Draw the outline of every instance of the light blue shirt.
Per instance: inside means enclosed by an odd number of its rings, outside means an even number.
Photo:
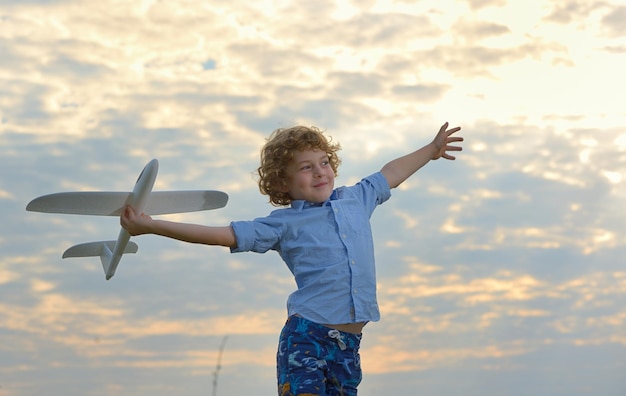
[[[275,210],[269,216],[248,221],[231,222],[237,241],[237,248],[232,248],[231,252],[251,251],[261,253],[271,250],[277,251],[295,277],[298,289],[290,295],[287,304],[289,316],[297,314],[309,320],[323,324],[340,324],[380,320],[380,315],[376,297],[376,280],[373,241],[369,220],[375,208],[391,197],[390,188],[384,176],[379,171],[351,187],[340,187],[335,189],[328,200],[318,205],[302,200],[293,201],[291,207]]]

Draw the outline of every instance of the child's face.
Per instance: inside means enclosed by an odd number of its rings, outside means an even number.
[[[329,161],[327,153],[320,150],[305,150],[296,152],[293,159],[287,167],[287,174],[288,178],[287,183],[286,190],[291,196],[293,200],[305,200],[314,203],[321,203],[327,200],[330,196],[334,188],[334,181],[335,175]]]

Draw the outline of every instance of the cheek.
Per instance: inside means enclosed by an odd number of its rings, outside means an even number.
[[[306,176],[301,174],[297,174],[297,175],[292,176],[289,180],[285,182],[288,188],[299,187],[307,184],[307,180]]]

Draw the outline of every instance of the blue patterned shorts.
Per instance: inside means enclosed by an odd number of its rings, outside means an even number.
[[[282,396],[310,395],[329,396],[357,396],[357,387],[361,381],[362,375],[359,351],[361,336],[332,329],[297,316],[290,316],[287,321],[280,335],[277,360],[278,394]]]

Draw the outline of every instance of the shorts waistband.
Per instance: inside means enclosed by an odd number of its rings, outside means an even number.
[[[335,340],[341,349],[345,349],[346,345],[355,346],[359,345],[362,337],[362,335],[341,331],[309,320],[297,315],[292,315],[287,320],[285,326],[285,330],[304,334],[308,333],[319,338],[325,339],[328,341]]]

